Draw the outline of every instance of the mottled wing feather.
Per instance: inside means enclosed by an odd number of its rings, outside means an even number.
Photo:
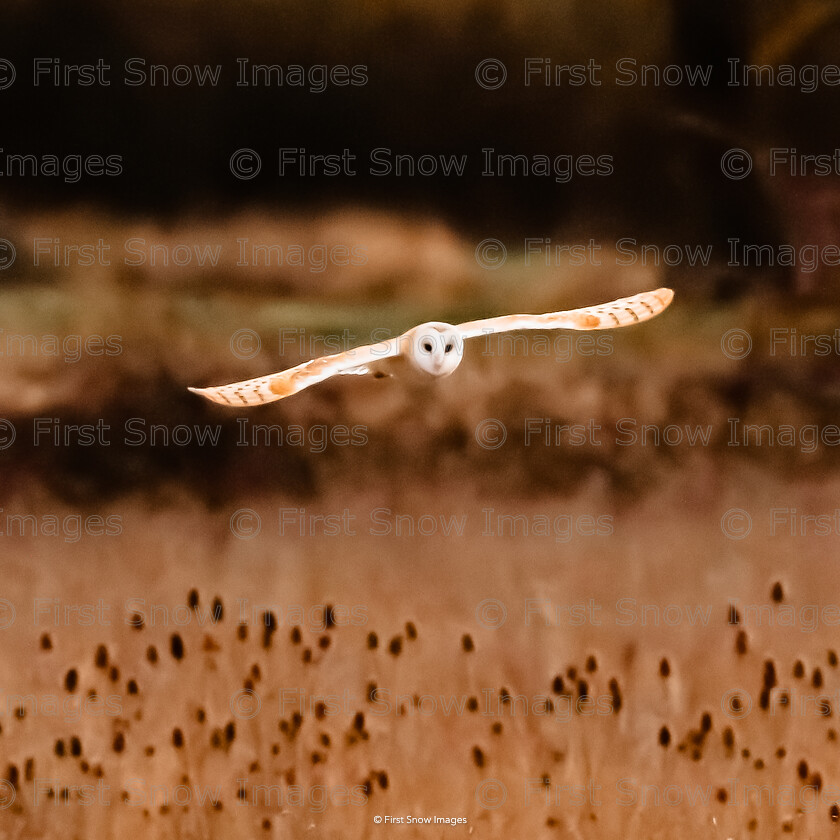
[[[599,305],[572,310],[536,315],[523,314],[502,316],[463,323],[456,328],[465,339],[506,331],[537,329],[601,330],[625,326],[646,321],[662,312],[672,301],[674,294],[671,289],[662,288],[643,293]]]
[[[368,372],[368,364],[398,355],[400,351],[399,337],[388,341],[353,349],[345,352],[315,359],[278,373],[217,387],[201,388],[189,388],[189,390],[219,404],[235,407],[243,407],[269,403],[289,396],[333,376],[343,374],[359,374]]]
[[[373,368],[367,365],[361,365],[363,366],[354,367],[337,371],[337,375],[365,375],[373,373]]]

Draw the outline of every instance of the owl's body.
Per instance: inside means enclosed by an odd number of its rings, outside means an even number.
[[[646,321],[662,312],[673,300],[673,290],[662,288],[596,306],[539,315],[510,315],[453,325],[442,322],[430,322],[420,325],[393,339],[310,361],[281,372],[224,386],[190,390],[220,404],[231,406],[251,406],[279,400],[335,375],[399,376],[420,383],[452,375],[464,357],[464,340],[503,331],[563,329],[582,330],[612,329]]]

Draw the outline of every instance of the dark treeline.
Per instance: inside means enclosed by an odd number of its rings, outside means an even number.
[[[470,0],[450,6],[334,0],[323,3],[139,3],[117,6],[96,0],[31,0],[5,10],[0,55],[14,63],[17,78],[0,92],[3,115],[0,200],[38,207],[92,200],[123,212],[171,215],[191,210],[215,213],[258,202],[293,208],[358,202],[440,215],[470,235],[535,235],[559,228],[580,236],[632,236],[644,241],[710,243],[723,255],[729,238],[772,245],[784,240],[792,219],[809,218],[809,189],[796,189],[795,204],[759,171],[740,181],[721,175],[721,154],[735,146],[759,155],[780,142],[819,152],[835,145],[838,87],[824,83],[804,93],[804,85],[732,84],[732,62],[840,63],[837,18],[808,18],[807,3],[788,13],[781,4],[702,2],[505,3]],[[259,153],[263,169],[252,179],[231,174],[231,156],[243,147]],[[504,62],[508,79],[495,90],[476,82],[476,68],[488,58]],[[117,175],[78,174],[79,160],[94,155],[118,160]],[[398,156],[425,157],[426,174],[396,174]],[[13,160],[8,155],[34,155],[42,168],[37,177]],[[43,157],[53,155],[64,165],[58,174],[43,174]],[[522,154],[516,176],[497,156]],[[306,150],[291,157],[280,175],[280,148]],[[732,285],[724,269],[713,282],[719,290]],[[330,154],[331,168],[311,157]],[[500,72],[495,64],[487,70],[491,84]],[[692,82],[686,65],[700,68]]]

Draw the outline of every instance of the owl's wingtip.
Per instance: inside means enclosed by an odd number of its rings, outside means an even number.
[[[662,298],[663,298],[666,306],[671,303],[674,297],[675,293],[673,289],[665,287],[662,287],[656,291],[656,294]]]

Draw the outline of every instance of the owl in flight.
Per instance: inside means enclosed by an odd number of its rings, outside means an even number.
[[[538,315],[507,315],[453,325],[441,322],[424,323],[395,338],[312,360],[274,374],[221,386],[188,389],[220,404],[234,407],[259,405],[282,399],[336,375],[359,375],[388,376],[401,365],[424,377],[447,377],[455,371],[463,358],[464,340],[501,332],[524,330],[600,330],[632,325],[651,319],[670,305],[674,294],[671,289],[662,288],[595,306]]]

